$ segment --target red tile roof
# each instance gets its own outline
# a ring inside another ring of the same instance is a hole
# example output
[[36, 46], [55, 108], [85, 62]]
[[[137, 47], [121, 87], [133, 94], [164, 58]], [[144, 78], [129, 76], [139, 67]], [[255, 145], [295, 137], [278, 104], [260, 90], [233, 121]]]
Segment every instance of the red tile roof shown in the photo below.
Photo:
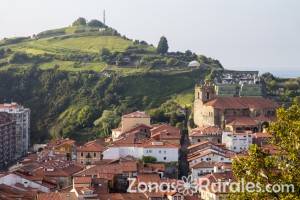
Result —
[[123, 162], [111, 163], [105, 163], [93, 166], [78, 173], [74, 176], [91, 176], [95, 175], [98, 177], [96, 178], [101, 178], [109, 180], [112, 180], [114, 176], [120, 174], [133, 172], [137, 172], [138, 171], [137, 162], [135, 161], [121, 161]]
[[190, 168], [195, 169], [210, 168], [214, 168], [214, 167], [216, 163], [214, 162], [200, 162], [195, 164], [190, 166]]
[[49, 142], [48, 147], [57, 147], [68, 144], [68, 145], [72, 145], [75, 144], [75, 141], [71, 139], [67, 138], [63, 139], [59, 139], [50, 141], [50, 144]]
[[92, 178], [87, 176], [83, 176], [81, 177], [74, 177], [74, 184], [91, 184], [92, 180]]
[[249, 117], [239, 117], [234, 119], [229, 123], [226, 125], [237, 126], [257, 126], [258, 123], [253, 119]]
[[270, 133], [258, 132], [256, 133], [255, 133], [252, 135], [254, 139], [255, 138], [272, 138], [273, 137]]
[[137, 112], [133, 112], [128, 114], [123, 115], [122, 118], [150, 118], [150, 117], [147, 113], [140, 111], [135, 111]]
[[0, 184], [0, 199], [10, 200], [20, 199], [25, 200], [30, 200], [34, 199], [37, 193], [37, 191], [29, 191], [18, 189], [17, 188], [8, 186], [9, 185]]
[[192, 130], [190, 136], [195, 136], [212, 135], [222, 135], [222, 130], [220, 128], [213, 126], [202, 126], [204, 127], [200, 127], [193, 129]]
[[96, 140], [88, 142], [87, 143], [82, 146], [81, 146], [77, 148], [77, 152], [103, 152], [104, 148], [105, 147]]
[[211, 106], [215, 108], [222, 109], [243, 109], [254, 108], [258, 109], [271, 108], [277, 108], [278, 106], [279, 105], [275, 102], [271, 100], [263, 98], [264, 97], [218, 97], [204, 104], [206, 106]]
[[64, 193], [60, 192], [52, 192], [50, 193], [41, 193], [37, 195], [37, 200], [77, 200], [77, 197], [76, 197], [75, 193], [71, 192]]
[[16, 103], [3, 103], [5, 104], [0, 104], [0, 109], [8, 108], [11, 109], [15, 109], [19, 107], [20, 105]]
[[100, 194], [99, 196], [101, 200], [147, 200], [146, 196], [144, 195], [146, 194], [140, 193], [111, 193], [109, 194]]
[[161, 179], [159, 175], [160, 174], [154, 173], [146, 173], [144, 174], [139, 174], [137, 177], [137, 181], [139, 182], [148, 183], [152, 182], [150, 183], [159, 183]]
[[157, 141], [153, 139], [147, 139], [139, 140], [134, 137], [130, 135], [128, 137], [124, 137], [112, 143], [110, 147], [137, 147], [156, 148], [179, 148], [179, 145], [176, 144], [172, 144], [168, 142]]
[[163, 139], [174, 139], [179, 140], [181, 138], [180, 129], [176, 127], [171, 126], [167, 124], [162, 124], [160, 125], [155, 127], [151, 129], [151, 136], [152, 138]]

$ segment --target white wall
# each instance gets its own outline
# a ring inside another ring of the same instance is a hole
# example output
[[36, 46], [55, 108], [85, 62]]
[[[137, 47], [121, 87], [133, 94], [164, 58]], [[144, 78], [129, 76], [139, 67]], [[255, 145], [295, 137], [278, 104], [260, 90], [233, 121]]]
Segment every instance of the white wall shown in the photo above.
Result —
[[[191, 174], [194, 179], [196, 179], [204, 175], [209, 173], [214, 172], [214, 168], [212, 167], [210, 168], [206, 168], [196, 169], [192, 169], [192, 174]], [[201, 173], [203, 174], [199, 176], [198, 174]]]
[[234, 134], [231, 132], [223, 132], [222, 137], [222, 143], [224, 143], [227, 149], [237, 152], [242, 152], [240, 151], [248, 150], [249, 147], [252, 143], [252, 134]]
[[111, 147], [109, 148], [103, 152], [103, 159], [117, 159], [121, 157], [132, 156], [140, 159], [144, 156], [150, 156], [154, 157], [160, 162], [177, 162], [178, 160], [178, 148], [163, 148], [165, 147], [159, 148], [154, 148], [134, 147]]
[[103, 159], [116, 159], [120, 158], [119, 148], [117, 147], [113, 147], [106, 149], [103, 153]]
[[216, 154], [213, 153], [213, 152], [209, 154], [195, 159], [189, 162], [192, 164], [195, 164], [201, 162], [222, 162], [231, 163], [231, 160], [229, 158]]
[[13, 186], [17, 183], [19, 183], [25, 186], [37, 189], [43, 192], [50, 192], [50, 189], [44, 186], [37, 183], [24, 178], [15, 174], [9, 174], [0, 178], [0, 184], [4, 184], [9, 186]]
[[160, 162], [177, 162], [178, 160], [178, 149], [176, 148], [144, 148], [144, 156], [150, 156], [154, 157]]

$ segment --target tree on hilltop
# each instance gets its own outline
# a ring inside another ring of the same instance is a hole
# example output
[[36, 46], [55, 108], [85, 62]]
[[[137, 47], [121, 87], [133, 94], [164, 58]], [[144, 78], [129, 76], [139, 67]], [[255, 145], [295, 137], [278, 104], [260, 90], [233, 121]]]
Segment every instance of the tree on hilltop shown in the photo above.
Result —
[[160, 38], [159, 44], [158, 42], [157, 53], [162, 54], [163, 54], [167, 53], [169, 48], [167, 38], [163, 36]]
[[86, 25], [87, 23], [85, 18], [81, 17], [80, 17], [72, 23], [72, 26], [77, 26]]
[[94, 19], [93, 19], [87, 23], [88, 26], [100, 28], [102, 27], [106, 27], [105, 26], [101, 21]]

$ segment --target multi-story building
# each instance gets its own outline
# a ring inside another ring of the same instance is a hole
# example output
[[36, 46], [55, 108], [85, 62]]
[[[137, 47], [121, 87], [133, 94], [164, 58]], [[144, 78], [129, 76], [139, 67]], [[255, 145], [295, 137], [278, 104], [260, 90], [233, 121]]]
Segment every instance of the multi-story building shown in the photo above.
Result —
[[0, 115], [0, 168], [4, 167], [8, 164], [15, 159], [16, 143], [16, 136], [15, 138], [16, 130], [16, 123], [9, 114], [1, 112]]
[[194, 144], [205, 141], [210, 141], [216, 143], [221, 143], [222, 139], [222, 130], [219, 128], [215, 126], [205, 126], [201, 127], [198, 127], [194, 129], [191, 130], [189, 134], [189, 137], [191, 144]]
[[195, 90], [194, 113], [194, 121], [196, 125], [200, 127], [205, 126], [216, 126], [222, 129], [227, 129], [234, 132], [239, 132], [250, 131], [257, 132], [262, 130], [270, 124], [268, 123], [275, 119], [276, 108], [279, 106], [274, 101], [258, 96], [221, 96], [217, 95], [215, 88], [215, 84], [208, 82], [204, 83], [206, 84], [200, 86], [196, 86]]
[[140, 159], [144, 157], [154, 157], [159, 162], [178, 162], [179, 152], [178, 154], [179, 145], [159, 141], [151, 140], [153, 139], [137, 140], [136, 138], [129, 136], [114, 142], [109, 146], [107, 148], [103, 153], [103, 159], [118, 159], [123, 157], [130, 156]]
[[76, 151], [75, 141], [71, 139], [67, 138], [63, 138], [65, 139], [58, 139], [50, 141], [47, 145], [46, 148], [53, 150], [53, 151], [61, 153], [66, 155], [67, 160], [74, 160], [76, 159], [76, 155], [75, 151]]
[[232, 151], [237, 152], [247, 151], [249, 147], [252, 143], [252, 134], [251, 132], [237, 133], [227, 132], [223, 132], [222, 137], [222, 143], [225, 144], [226, 148], [227, 148]]
[[29, 146], [30, 138], [30, 109], [24, 107], [15, 103], [11, 103], [9, 104], [0, 104], [0, 112], [4, 112], [9, 113], [12, 117], [13, 120], [16, 121], [16, 135], [15, 133], [16, 139], [16, 159], [21, 157], [27, 154]]
[[102, 140], [95, 140], [86, 143], [83, 145], [78, 147], [77, 150], [77, 162], [86, 165], [90, 165], [94, 164], [98, 161], [102, 160], [103, 156], [102, 153], [104, 150], [104, 148]]
[[141, 131], [148, 132], [150, 132], [149, 131], [151, 127], [150, 120], [151, 120], [150, 116], [146, 113], [141, 111], [135, 111], [137, 112], [130, 113], [122, 116], [121, 125], [120, 127], [112, 130], [112, 138], [114, 141], [116, 140], [122, 135], [137, 128]]

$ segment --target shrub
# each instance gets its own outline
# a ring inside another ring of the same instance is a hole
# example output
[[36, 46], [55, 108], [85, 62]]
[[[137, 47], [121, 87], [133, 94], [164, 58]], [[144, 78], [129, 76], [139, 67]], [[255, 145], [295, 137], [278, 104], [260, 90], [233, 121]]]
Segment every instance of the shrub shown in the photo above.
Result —
[[101, 21], [94, 19], [90, 21], [89, 21], [87, 25], [93, 27], [102, 28], [100, 27], [105, 27], [105, 26]]
[[17, 64], [26, 63], [30, 60], [29, 56], [25, 53], [21, 52], [15, 52], [11, 57], [9, 60], [9, 63], [13, 64]]
[[86, 25], [86, 19], [81, 17], [79, 18], [73, 22], [72, 26], [82, 26]]
[[157, 162], [157, 159], [155, 157], [149, 156], [143, 156], [142, 160], [144, 164], [145, 163], [153, 163]]

